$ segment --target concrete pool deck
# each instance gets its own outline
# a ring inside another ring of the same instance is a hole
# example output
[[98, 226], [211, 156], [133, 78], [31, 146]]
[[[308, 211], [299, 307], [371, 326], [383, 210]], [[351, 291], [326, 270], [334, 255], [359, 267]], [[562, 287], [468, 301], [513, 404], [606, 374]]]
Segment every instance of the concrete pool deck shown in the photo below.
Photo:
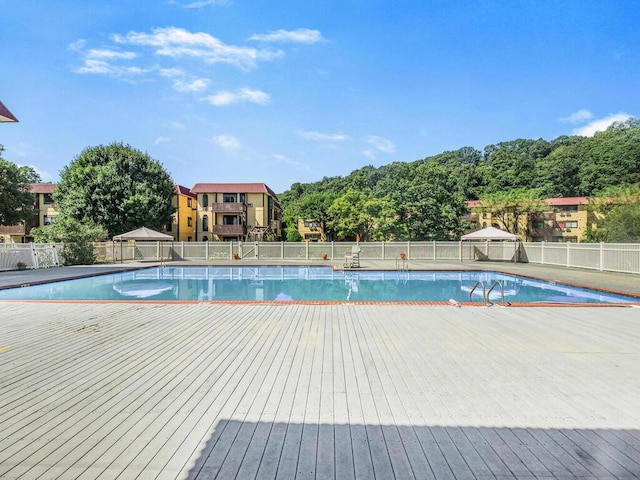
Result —
[[[353, 305], [169, 304], [2, 302], [0, 306], [0, 478], [165, 478], [188, 479], [234, 478], [435, 479], [640, 479], [640, 307], [567, 308], [453, 308], [449, 306]], [[572, 283], [602, 282], [598, 285], [631, 293], [638, 290], [637, 276], [525, 265], [522, 273]], [[0, 283], [16, 285], [104, 272], [121, 266], [67, 267], [38, 271], [0, 273]], [[462, 268], [490, 267], [515, 273], [519, 266], [466, 261]], [[452, 268], [461, 264], [425, 262], [424, 268]], [[385, 266], [366, 261], [362, 264], [377, 269]], [[236, 266], [247, 262], [224, 262]]]

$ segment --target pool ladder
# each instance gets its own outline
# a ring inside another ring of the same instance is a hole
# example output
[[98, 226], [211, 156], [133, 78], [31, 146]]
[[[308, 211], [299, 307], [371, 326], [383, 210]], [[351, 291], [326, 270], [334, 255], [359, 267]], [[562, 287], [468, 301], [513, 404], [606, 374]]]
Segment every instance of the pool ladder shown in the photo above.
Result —
[[491, 306], [494, 304], [489, 299], [490, 295], [497, 285], [500, 287], [501, 295], [501, 306], [508, 306], [512, 305], [508, 302], [505, 302], [504, 295], [504, 288], [503, 284], [499, 281], [495, 281], [489, 289], [488, 291], [487, 291], [483, 282], [481, 281], [477, 281], [470, 291], [469, 296], [469, 300], [472, 301], [472, 296], [477, 287], [481, 286], [482, 290], [482, 296], [483, 306]]

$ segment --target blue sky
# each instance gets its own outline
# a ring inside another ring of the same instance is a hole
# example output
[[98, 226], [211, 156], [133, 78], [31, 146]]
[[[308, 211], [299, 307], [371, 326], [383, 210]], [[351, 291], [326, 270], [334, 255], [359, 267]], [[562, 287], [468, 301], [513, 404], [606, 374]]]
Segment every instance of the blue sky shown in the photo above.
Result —
[[60, 171], [87, 147], [121, 141], [145, 152], [163, 164], [176, 182], [189, 188], [198, 182], [264, 182], [279, 193], [295, 182], [314, 182], [326, 176], [343, 176], [363, 166], [419, 159], [467, 145], [481, 149], [488, 144], [520, 138], [550, 138], [573, 134], [589, 135], [617, 119], [640, 116], [640, 7], [636, 0], [495, 0], [491, 1], [329, 0], [320, 1], [260, 0], [54, 1], [0, 0], [0, 98], [21, 123], [0, 125], [0, 144], [5, 146], [4, 159], [35, 167], [45, 181], [58, 181]]

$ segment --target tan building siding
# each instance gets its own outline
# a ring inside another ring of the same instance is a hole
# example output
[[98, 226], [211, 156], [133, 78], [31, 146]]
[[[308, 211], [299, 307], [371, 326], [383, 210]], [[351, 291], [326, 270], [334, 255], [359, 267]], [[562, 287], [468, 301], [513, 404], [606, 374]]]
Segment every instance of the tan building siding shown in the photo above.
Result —
[[240, 241], [261, 240], [270, 235], [279, 238], [281, 234], [282, 211], [275, 195], [265, 184], [196, 184], [191, 190], [197, 195], [197, 241]]
[[172, 205], [176, 210], [173, 216], [173, 220], [172, 224], [166, 226], [164, 232], [173, 236], [175, 241], [182, 242], [196, 241], [197, 202], [196, 196], [187, 188], [176, 184], [174, 195], [172, 199]]
[[[588, 199], [584, 197], [569, 197], [567, 198], [549, 198], [545, 200], [548, 205], [548, 209], [541, 213], [525, 215], [520, 221], [518, 227], [519, 235], [523, 241], [582, 242], [591, 223], [591, 214], [588, 208]], [[505, 225], [490, 212], [483, 212], [479, 201], [471, 201], [466, 203], [472, 214], [466, 218], [479, 229], [491, 226], [506, 230]]]

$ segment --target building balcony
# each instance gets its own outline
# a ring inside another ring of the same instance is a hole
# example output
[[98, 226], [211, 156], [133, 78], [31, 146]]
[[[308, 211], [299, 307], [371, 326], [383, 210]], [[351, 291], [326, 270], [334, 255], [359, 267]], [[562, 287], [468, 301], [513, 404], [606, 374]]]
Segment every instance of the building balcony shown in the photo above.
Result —
[[532, 220], [537, 221], [547, 221], [554, 220], [555, 218], [555, 213], [553, 212], [545, 212], [541, 213], [537, 213], [532, 215]]
[[213, 234], [218, 235], [246, 235], [246, 230], [243, 225], [213, 225]]
[[217, 213], [223, 213], [230, 212], [235, 213], [242, 212], [246, 212], [247, 207], [245, 203], [231, 202], [226, 203], [213, 203], [212, 206], [213, 211]]
[[6, 226], [0, 226], [0, 234], [13, 235], [25, 235], [26, 233], [26, 228], [24, 224], [20, 225]]

